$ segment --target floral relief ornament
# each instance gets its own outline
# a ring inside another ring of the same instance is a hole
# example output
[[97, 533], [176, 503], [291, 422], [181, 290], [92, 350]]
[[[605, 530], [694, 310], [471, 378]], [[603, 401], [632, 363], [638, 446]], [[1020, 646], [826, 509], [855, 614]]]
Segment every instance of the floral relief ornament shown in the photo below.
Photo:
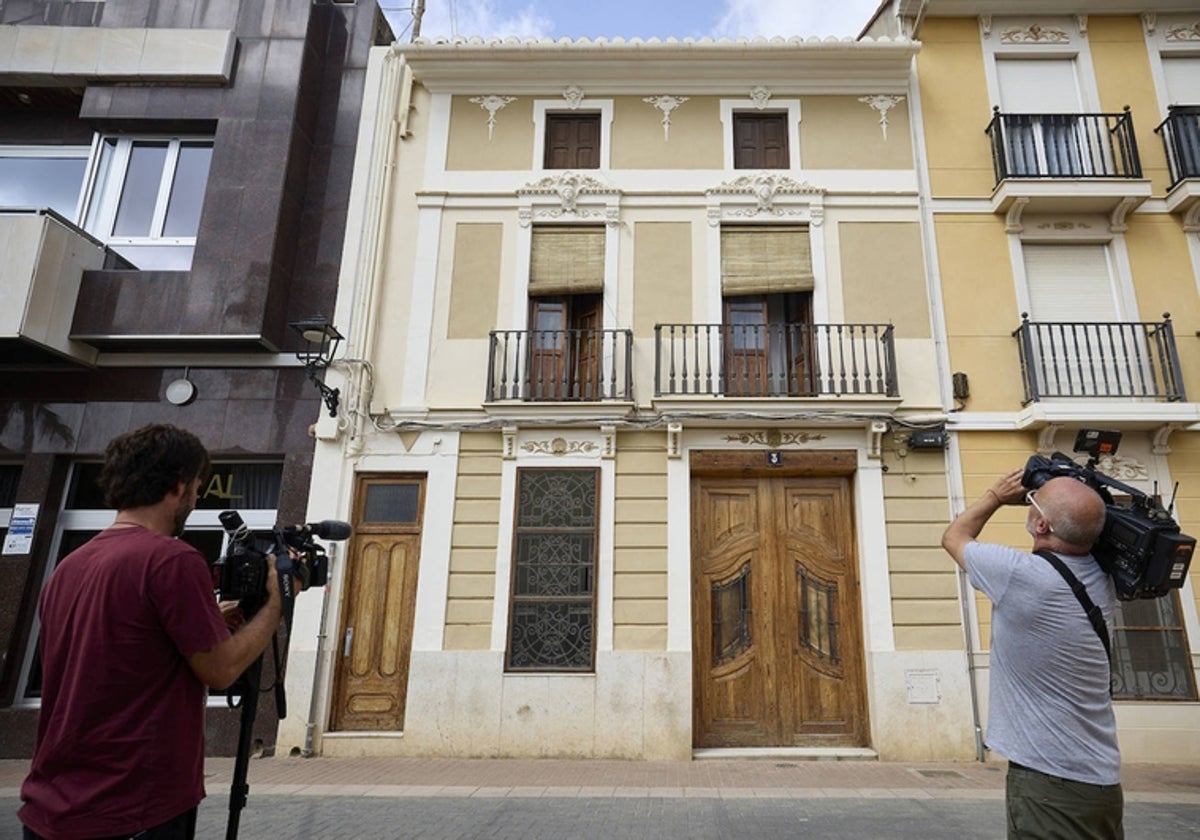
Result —
[[551, 440], [529, 441], [520, 446], [522, 450], [531, 454], [545, 454], [560, 457], [570, 454], [590, 454], [599, 448], [597, 444], [591, 441], [569, 441], [561, 437], [556, 437]]
[[1066, 44], [1070, 42], [1070, 36], [1066, 31], [1056, 28], [1047, 28], [1035, 23], [1024, 29], [1016, 28], [1004, 30], [1001, 34], [1000, 42], [1011, 44]]
[[771, 94], [770, 90], [765, 86], [759, 85], [751, 89], [749, 95], [755, 106], [758, 110], [762, 110], [767, 107]]
[[643, 97], [643, 101], [654, 106], [662, 112], [662, 123], [664, 131], [664, 142], [669, 140], [670, 117], [671, 111], [690, 99], [686, 96], [658, 95], [654, 96]]
[[884, 94], [859, 97], [859, 101], [869, 106], [880, 113], [880, 124], [885, 142], [887, 139], [888, 111], [905, 99], [903, 95], [885, 95]]
[[468, 100], [472, 103], [479, 104], [481, 108], [488, 111], [488, 118], [487, 122], [488, 132], [488, 140], [492, 140], [496, 114], [500, 110], [517, 98], [512, 96], [486, 95], [487, 96], [473, 97]]
[[1196, 22], [1189, 25], [1181, 25], [1169, 27], [1166, 32], [1165, 39], [1170, 42], [1200, 42], [1200, 22]]
[[572, 110], [578, 109], [585, 96], [583, 89], [577, 85], [571, 85], [563, 90], [563, 96]]

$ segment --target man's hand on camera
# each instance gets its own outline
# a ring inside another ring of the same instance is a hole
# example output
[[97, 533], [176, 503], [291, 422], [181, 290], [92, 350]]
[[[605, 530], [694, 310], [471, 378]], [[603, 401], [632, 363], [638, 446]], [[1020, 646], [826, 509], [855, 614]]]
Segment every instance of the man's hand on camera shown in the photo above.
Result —
[[220, 601], [218, 605], [227, 626], [231, 632], [235, 631], [241, 627], [245, 622], [245, 617], [240, 608], [238, 601]]
[[1017, 468], [997, 479], [986, 493], [995, 497], [1000, 505], [1015, 505], [1024, 504], [1024, 500], [1027, 489], [1020, 483], [1024, 471], [1023, 468]]

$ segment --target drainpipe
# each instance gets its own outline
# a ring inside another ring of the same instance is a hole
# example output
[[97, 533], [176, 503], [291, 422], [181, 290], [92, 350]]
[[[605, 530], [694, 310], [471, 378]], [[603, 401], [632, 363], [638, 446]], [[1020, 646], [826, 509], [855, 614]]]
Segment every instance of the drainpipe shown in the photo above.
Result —
[[[351, 332], [347, 352], [369, 362], [373, 351], [378, 323], [378, 309], [382, 295], [379, 286], [389, 242], [391, 215], [391, 190], [397, 162], [398, 144], [402, 138], [401, 125], [407, 117], [399, 112], [406, 83], [406, 58], [393, 48], [384, 55], [376, 121], [373, 132], [364, 208], [363, 235], [356, 263], [355, 293], [351, 301]], [[355, 366], [353, 397], [356, 409], [344, 454], [347, 459], [361, 454], [370, 422], [372, 373], [366, 363]]]
[[[916, 169], [922, 238], [926, 262], [927, 293], [930, 304], [931, 327], [939, 373], [939, 388], [944, 405], [953, 406], [953, 393], [950, 362], [933, 212], [930, 205], [931, 193], [927, 152], [922, 131], [924, 123], [916, 56], [913, 57], [909, 92], [913, 116], [912, 122], [913, 145], [917, 156]], [[968, 682], [977, 760], [983, 763], [986, 759], [977, 682], [978, 676], [975, 660], [970, 590], [965, 572], [955, 564], [960, 599], [961, 619], [963, 623]], [[962, 482], [960, 449], [957, 434], [951, 434], [946, 454], [947, 480], [950, 514], [952, 518], [965, 508], [965, 493]], [[927, 0], [923, 0], [910, 36], [915, 38], [928, 4]]]
[[[305, 738], [301, 756], [308, 759], [314, 755], [313, 747], [319, 696], [319, 688], [324, 670], [322, 666], [327, 632], [327, 618], [330, 590], [330, 584], [327, 582], [322, 591], [322, 605], [314, 664], [313, 687], [310, 698], [310, 708], [305, 733]], [[331, 544], [328, 550], [328, 571], [332, 573], [337, 553], [337, 544]]]

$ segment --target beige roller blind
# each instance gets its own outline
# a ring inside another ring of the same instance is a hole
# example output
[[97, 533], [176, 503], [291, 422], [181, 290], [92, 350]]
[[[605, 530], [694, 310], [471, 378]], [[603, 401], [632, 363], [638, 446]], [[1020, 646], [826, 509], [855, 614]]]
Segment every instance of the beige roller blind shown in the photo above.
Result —
[[722, 228], [721, 239], [722, 292], [727, 295], [743, 295], [809, 291], [814, 287], [808, 226], [728, 226]]
[[604, 284], [605, 242], [605, 229], [601, 226], [542, 226], [533, 229], [529, 291], [530, 295], [602, 293]]

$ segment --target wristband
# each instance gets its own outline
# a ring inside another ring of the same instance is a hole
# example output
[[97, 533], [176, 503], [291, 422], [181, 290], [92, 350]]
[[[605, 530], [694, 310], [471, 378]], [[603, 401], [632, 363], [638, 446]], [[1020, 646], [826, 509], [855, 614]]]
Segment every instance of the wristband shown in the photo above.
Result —
[[1003, 502], [999, 496], [992, 488], [988, 488], [985, 492], [991, 494], [996, 500], [998, 504], [1002, 506]]

